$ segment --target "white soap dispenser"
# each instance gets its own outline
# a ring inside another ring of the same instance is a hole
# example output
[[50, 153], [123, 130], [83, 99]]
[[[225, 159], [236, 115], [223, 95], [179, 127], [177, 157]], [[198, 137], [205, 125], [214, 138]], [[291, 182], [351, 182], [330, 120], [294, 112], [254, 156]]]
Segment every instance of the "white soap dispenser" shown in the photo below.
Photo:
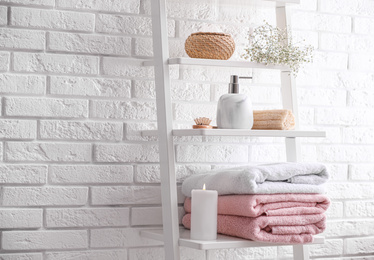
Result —
[[253, 112], [252, 103], [250, 99], [247, 95], [243, 94], [239, 94], [239, 78], [247, 78], [251, 79], [253, 77], [240, 77], [236, 75], [231, 75], [231, 81], [229, 85], [228, 93], [221, 96], [218, 102], [217, 111], [217, 127], [223, 129], [251, 129], [253, 125]]

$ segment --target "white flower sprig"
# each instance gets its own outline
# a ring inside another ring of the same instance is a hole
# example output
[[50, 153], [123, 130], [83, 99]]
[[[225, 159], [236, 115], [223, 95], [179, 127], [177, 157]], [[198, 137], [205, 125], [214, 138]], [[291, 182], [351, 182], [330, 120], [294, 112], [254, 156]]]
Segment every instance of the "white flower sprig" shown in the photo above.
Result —
[[292, 37], [287, 35], [287, 29], [282, 29], [274, 27], [267, 23], [254, 29], [253, 33], [250, 33], [248, 37], [249, 41], [249, 47], [245, 49], [245, 54], [242, 55], [243, 58], [260, 63], [279, 65], [286, 65], [290, 67], [292, 74], [296, 76], [302, 63], [307, 63], [312, 62], [313, 58], [312, 53], [314, 48], [310, 45], [304, 46], [298, 46], [293, 43]]

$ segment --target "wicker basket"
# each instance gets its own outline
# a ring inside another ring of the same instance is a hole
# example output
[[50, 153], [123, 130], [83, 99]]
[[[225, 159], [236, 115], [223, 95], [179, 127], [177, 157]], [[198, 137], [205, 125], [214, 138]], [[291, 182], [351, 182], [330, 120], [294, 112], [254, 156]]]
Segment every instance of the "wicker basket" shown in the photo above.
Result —
[[187, 39], [185, 43], [185, 49], [188, 56], [192, 58], [211, 59], [215, 59], [226, 60], [230, 58], [234, 52], [235, 48], [235, 43], [231, 35], [222, 33], [197, 32], [190, 35]]

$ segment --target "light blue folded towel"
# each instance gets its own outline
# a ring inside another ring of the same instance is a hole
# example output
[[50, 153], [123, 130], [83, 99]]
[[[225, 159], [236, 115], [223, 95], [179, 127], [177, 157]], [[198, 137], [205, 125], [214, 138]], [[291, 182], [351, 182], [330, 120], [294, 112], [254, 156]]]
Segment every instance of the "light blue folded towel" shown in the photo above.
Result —
[[324, 193], [323, 183], [327, 181], [329, 177], [326, 167], [322, 164], [316, 163], [276, 163], [253, 166], [243, 166], [225, 169], [220, 169], [201, 174], [192, 175], [185, 180], [182, 185], [182, 193], [190, 198], [192, 189], [202, 189], [204, 183], [208, 190], [217, 190], [219, 195], [238, 194], [263, 194], [286, 193]]

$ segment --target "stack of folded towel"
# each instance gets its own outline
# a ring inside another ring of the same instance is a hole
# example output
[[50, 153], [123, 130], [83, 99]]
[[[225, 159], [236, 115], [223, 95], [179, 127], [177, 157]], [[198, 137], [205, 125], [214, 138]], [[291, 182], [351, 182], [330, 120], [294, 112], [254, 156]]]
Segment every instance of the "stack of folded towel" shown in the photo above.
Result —
[[325, 230], [325, 213], [330, 203], [329, 199], [323, 193], [323, 184], [328, 180], [328, 174], [325, 167], [321, 164], [313, 163], [279, 163], [256, 166], [246, 166], [227, 169], [220, 169], [209, 173], [194, 175], [188, 178], [183, 182], [182, 191], [187, 197], [184, 205], [186, 214], [183, 218], [182, 223], [186, 228], [190, 228], [191, 212], [191, 200], [190, 196], [192, 189], [197, 189], [205, 183], [208, 189], [218, 191], [218, 215], [217, 232], [223, 234], [257, 241], [277, 243], [306, 243], [314, 241], [312, 235], [319, 234]]
[[295, 118], [291, 110], [281, 109], [277, 109], [279, 110], [254, 110], [253, 113], [254, 121], [252, 129], [278, 130], [289, 130], [294, 129], [295, 125]]

